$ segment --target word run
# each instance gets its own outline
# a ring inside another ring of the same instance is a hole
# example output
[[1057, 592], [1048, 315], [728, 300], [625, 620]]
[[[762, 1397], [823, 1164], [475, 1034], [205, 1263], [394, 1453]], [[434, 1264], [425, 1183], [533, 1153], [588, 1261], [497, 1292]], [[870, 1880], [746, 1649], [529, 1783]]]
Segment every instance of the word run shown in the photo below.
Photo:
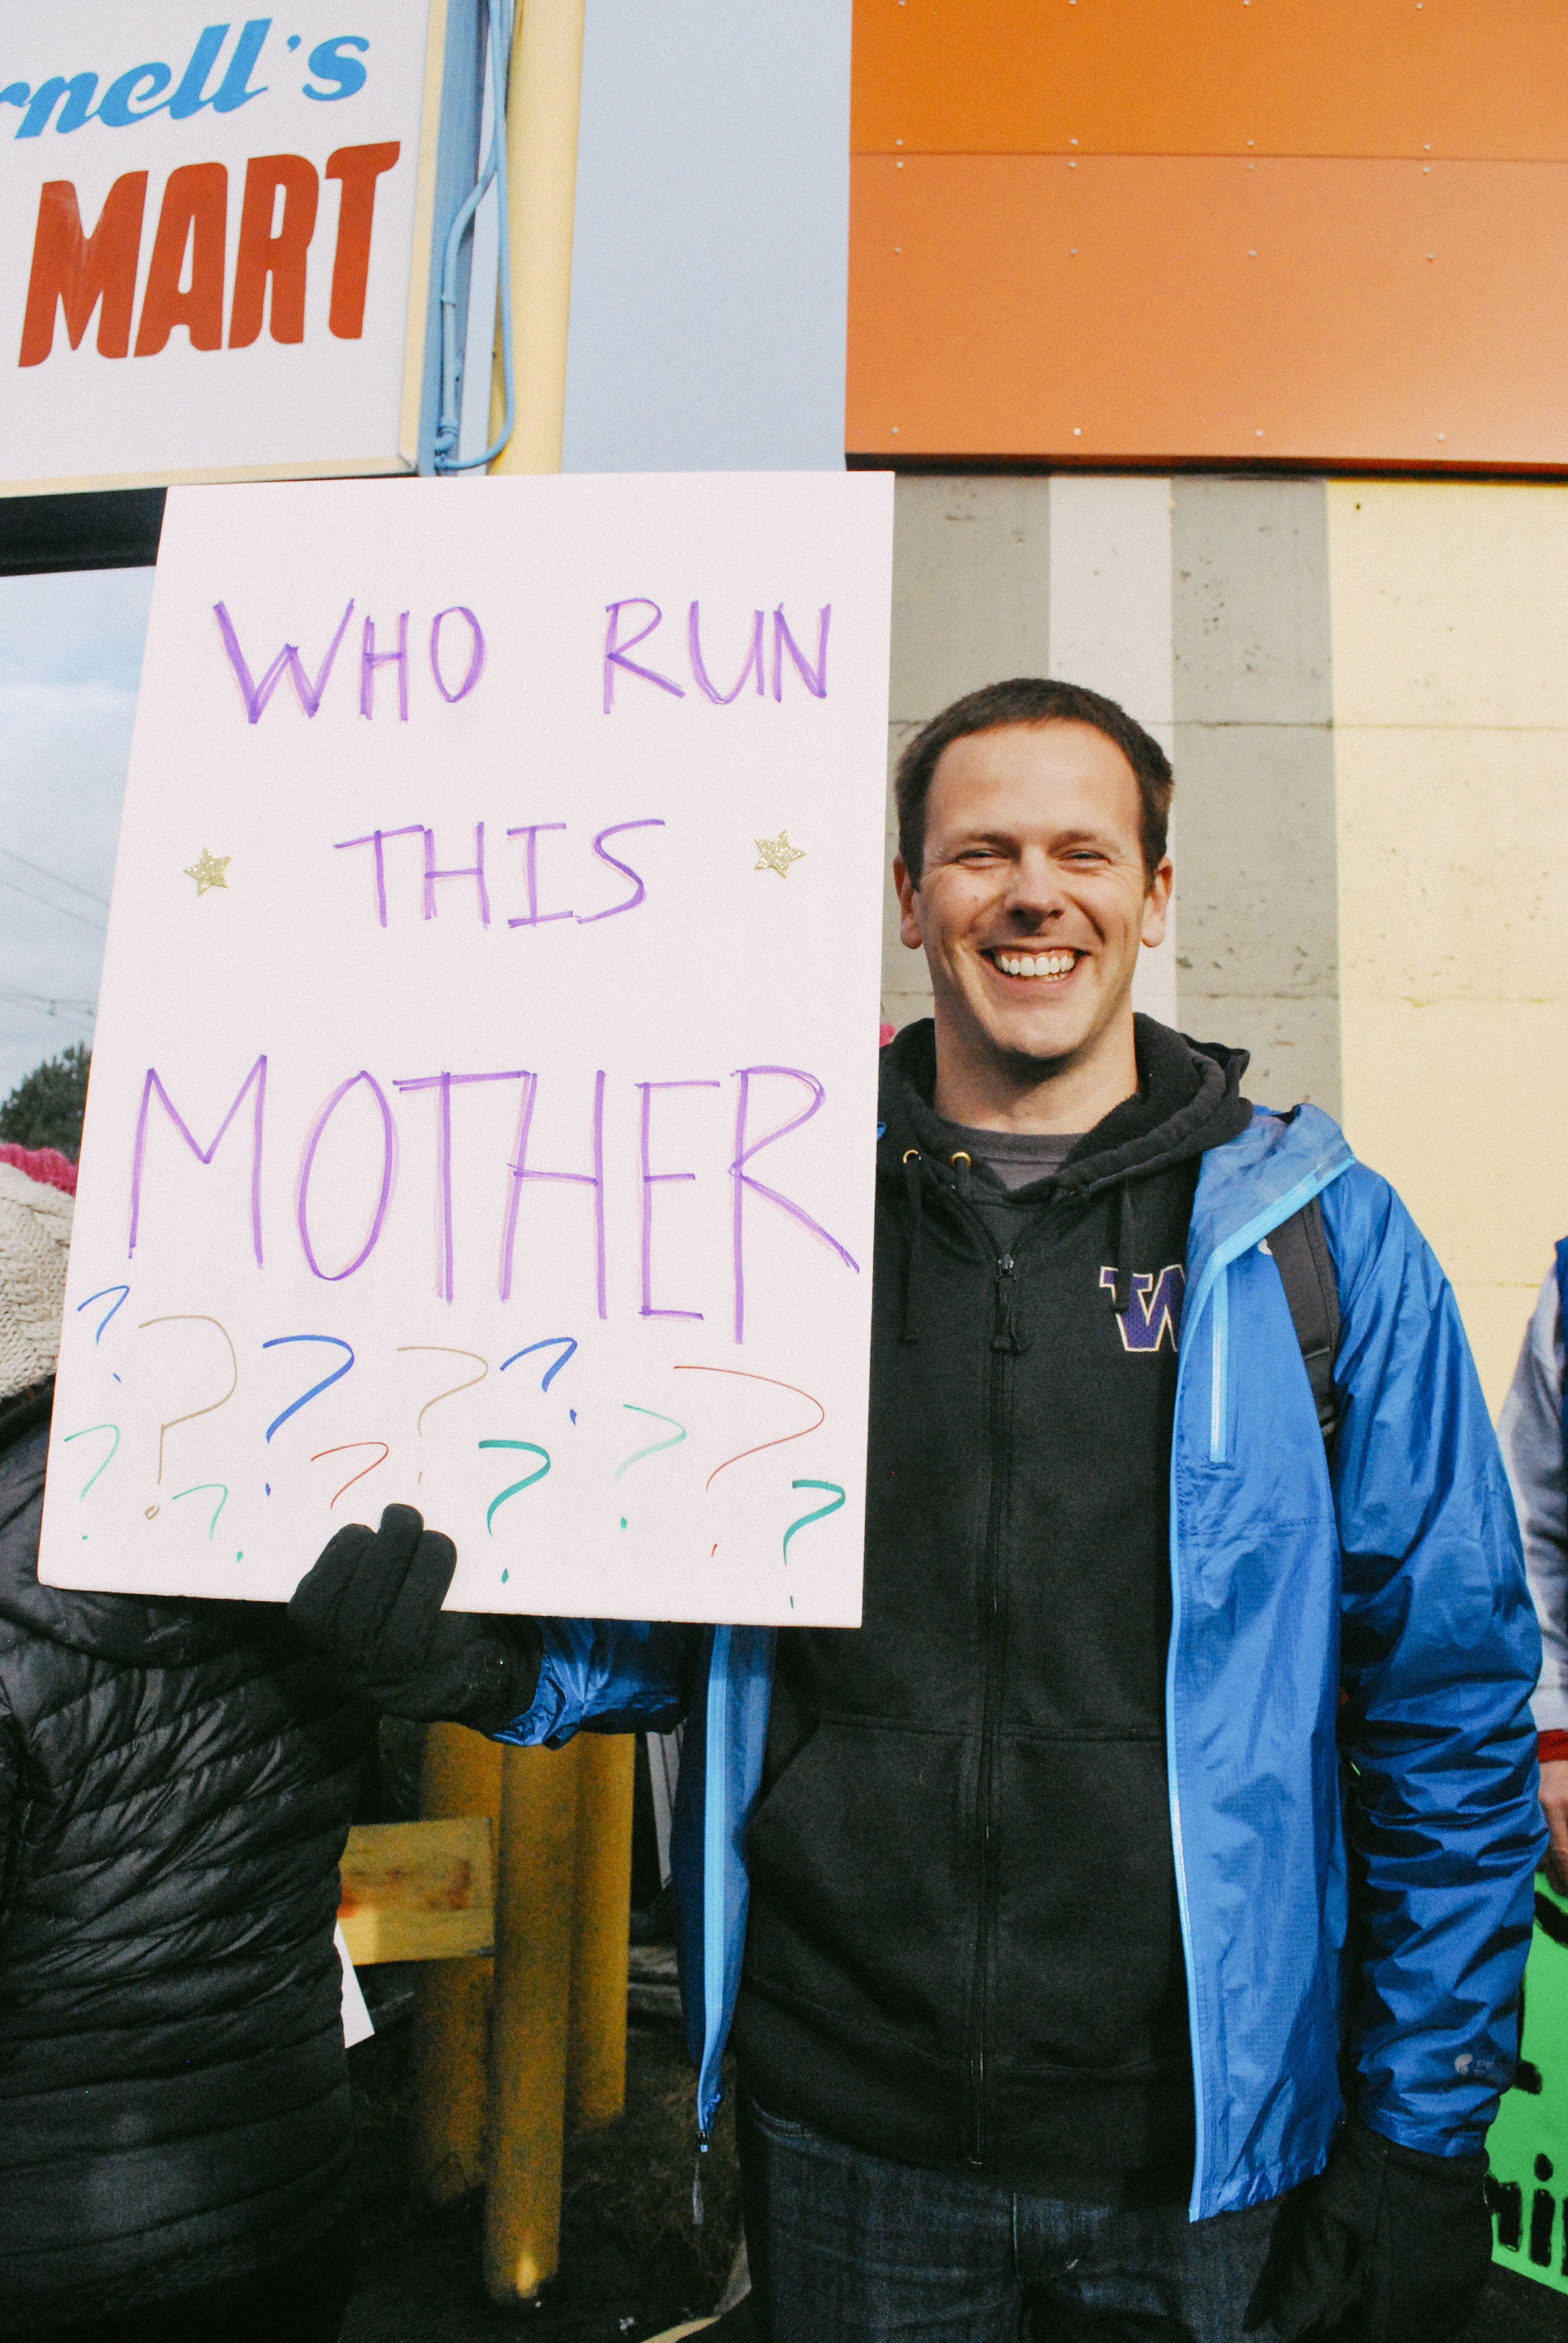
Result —
[[[269, 331], [276, 343], [297, 344], [304, 339], [307, 257], [316, 226], [321, 176], [341, 183], [327, 327], [339, 339], [362, 337], [377, 181], [397, 165], [401, 145], [394, 142], [339, 147], [328, 156], [323, 175], [303, 156], [274, 153], [246, 162], [232, 290], [228, 295], [227, 347], [246, 347], [260, 339], [270, 290]], [[45, 181], [40, 196], [18, 365], [36, 367], [51, 356], [57, 312], [63, 314], [70, 347], [78, 348], [96, 309], [96, 349], [105, 357], [122, 358], [129, 353], [149, 176], [145, 169], [115, 179], [91, 235], [85, 235], [74, 182]], [[165, 182], [134, 346], [136, 357], [158, 355], [179, 327], [196, 350], [215, 351], [224, 345], [228, 174], [223, 163], [182, 165]], [[189, 248], [189, 284], [181, 287]]]
[[[397, 1120], [385, 1087], [363, 1067], [339, 1082], [317, 1111], [298, 1156], [294, 1219], [302, 1255], [312, 1274], [326, 1282], [345, 1282], [367, 1268], [381, 1242], [394, 1194], [399, 1153]], [[525, 1191], [530, 1182], [564, 1182], [590, 1192], [598, 1315], [607, 1319], [606, 1071], [595, 1071], [586, 1169], [543, 1168], [530, 1161], [530, 1139], [541, 1076], [518, 1069], [469, 1073], [439, 1072], [392, 1080], [397, 1094], [434, 1093], [437, 1176], [436, 1290], [444, 1301], [454, 1300], [453, 1093], [472, 1085], [518, 1084], [518, 1118], [499, 1203], [498, 1294], [503, 1302], [511, 1297], [516, 1239]], [[734, 1071], [733, 1152], [725, 1172], [731, 1183], [734, 1340], [744, 1342], [746, 1237], [749, 1200], [762, 1201], [785, 1214], [858, 1274], [856, 1260], [800, 1203], [749, 1170], [753, 1160], [809, 1123], [824, 1102], [825, 1086], [807, 1070], [759, 1064]], [[322, 1263], [313, 1241], [309, 1216], [312, 1176], [319, 1147], [340, 1110], [361, 1085], [377, 1111], [379, 1135], [364, 1158], [367, 1232], [357, 1252], [337, 1266]], [[183, 1118], [155, 1066], [146, 1070], [135, 1134], [129, 1203], [128, 1258], [134, 1258], [140, 1232], [149, 1119], [155, 1101], [199, 1164], [209, 1166], [248, 1096], [250, 1100], [250, 1239], [257, 1268], [265, 1266], [261, 1204], [268, 1059], [264, 1052], [251, 1067], [209, 1145], [204, 1148]], [[639, 1176], [634, 1209], [640, 1258], [641, 1316], [700, 1321], [702, 1311], [654, 1302], [655, 1198], [658, 1188], [696, 1181], [695, 1170], [653, 1167], [655, 1101], [667, 1091], [723, 1090], [719, 1078], [634, 1081], [640, 1102]], [[809, 1093], [799, 1111], [759, 1133], [758, 1090], [779, 1082], [794, 1083]]]
[[[608, 717], [614, 709], [618, 675], [634, 677], [676, 698], [687, 698], [686, 687], [660, 669], [629, 656], [631, 650], [648, 642], [662, 624], [663, 613], [658, 604], [648, 597], [632, 597], [608, 604], [603, 665], [603, 710]], [[739, 675], [730, 689], [721, 690], [712, 678], [703, 647], [700, 605], [695, 599], [689, 605], [685, 652], [692, 684], [704, 699], [718, 706], [733, 704], [754, 678], [756, 697], [765, 696], [764, 611], [756, 608]], [[809, 661], [792, 634], [780, 604], [772, 613], [771, 686], [774, 701], [782, 700], [785, 654], [809, 693], [820, 700], [828, 696], [827, 659], [831, 605], [819, 608], [815, 661]], [[623, 621], [622, 613], [651, 612], [635, 632], [622, 630], [636, 621]]]

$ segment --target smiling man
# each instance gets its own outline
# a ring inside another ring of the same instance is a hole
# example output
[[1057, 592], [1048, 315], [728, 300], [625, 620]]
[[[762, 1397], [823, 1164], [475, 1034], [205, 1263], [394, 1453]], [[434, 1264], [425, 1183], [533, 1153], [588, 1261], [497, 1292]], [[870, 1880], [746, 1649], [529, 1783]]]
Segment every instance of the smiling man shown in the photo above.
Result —
[[977, 732], [953, 731], [975, 703], [964, 700], [919, 737], [900, 774], [900, 851], [894, 863], [906, 946], [925, 949], [935, 998], [938, 1111], [960, 1124], [970, 1112], [989, 1128], [1057, 1134], [1086, 1131], [1138, 1089], [1131, 987], [1141, 947], [1162, 940], [1173, 873], [1164, 845], [1172, 780], [1160, 748], [1112, 704], [1065, 686], [1017, 685], [974, 697], [980, 702], [1091, 709], [1042, 722], [1009, 721]]
[[492, 1687], [470, 1718], [524, 1744], [688, 1716], [676, 1846], [687, 2000], [705, 2138], [733, 2031], [756, 2335], [764, 2343], [1003, 2343], [1020, 2335], [1226, 2343], [1260, 2326], [1292, 2343], [1433, 2343], [1462, 2327], [1489, 2263], [1483, 2139], [1512, 2068], [1541, 1828], [1530, 1708], [1540, 1649], [1498, 1453], [1451, 1291], [1403, 1207], [1315, 1108], [1268, 1112], [1241, 1096], [1245, 1053], [1194, 1042], [1131, 1011], [1137, 955], [1164, 934], [1171, 773], [1161, 749], [1117, 706], [1081, 688], [1023, 679], [960, 700], [910, 744], [898, 775], [902, 940], [927, 955], [936, 1014], [897, 1036], [882, 1062], [863, 1627], [857, 1632], [462, 1621], [438, 1611], [451, 1555], [413, 1516], [341, 1534], [295, 1597], [296, 1620], [387, 1704], [419, 1713], [421, 1674], [440, 1667]]

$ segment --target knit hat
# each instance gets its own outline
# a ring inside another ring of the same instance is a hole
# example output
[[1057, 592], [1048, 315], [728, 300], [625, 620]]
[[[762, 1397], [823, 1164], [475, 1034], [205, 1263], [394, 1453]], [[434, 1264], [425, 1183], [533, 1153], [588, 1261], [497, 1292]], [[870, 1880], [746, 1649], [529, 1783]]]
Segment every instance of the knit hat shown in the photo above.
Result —
[[[75, 1169], [59, 1158], [60, 1170], [40, 1159], [54, 1151], [35, 1151], [26, 1171], [15, 1161], [25, 1151], [10, 1146], [0, 1148], [0, 1404], [53, 1375], [58, 1353], [74, 1204], [64, 1181]], [[34, 1164], [43, 1176], [29, 1176]]]

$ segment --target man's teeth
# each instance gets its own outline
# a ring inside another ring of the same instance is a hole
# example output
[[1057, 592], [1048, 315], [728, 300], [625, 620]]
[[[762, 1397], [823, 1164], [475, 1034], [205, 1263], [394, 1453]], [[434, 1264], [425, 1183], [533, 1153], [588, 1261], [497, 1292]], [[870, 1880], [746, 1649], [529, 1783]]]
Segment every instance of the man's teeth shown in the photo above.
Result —
[[998, 952], [995, 956], [997, 966], [1009, 976], [1030, 978], [1059, 978], [1071, 971], [1079, 955], [1072, 951], [1057, 951], [1052, 953], [1031, 955]]

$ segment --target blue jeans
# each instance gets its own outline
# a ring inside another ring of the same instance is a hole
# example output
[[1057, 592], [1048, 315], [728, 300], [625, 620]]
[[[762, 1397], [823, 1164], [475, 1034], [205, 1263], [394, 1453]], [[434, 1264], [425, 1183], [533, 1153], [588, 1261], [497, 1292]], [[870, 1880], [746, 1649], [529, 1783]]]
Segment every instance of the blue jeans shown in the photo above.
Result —
[[1018, 2193], [977, 2178], [910, 2167], [843, 2145], [760, 2107], [741, 2089], [738, 2115], [756, 2343], [1241, 2343], [1243, 2316], [1266, 2258], [1280, 2199], [1191, 2225], [1182, 2206], [1122, 2211]]

